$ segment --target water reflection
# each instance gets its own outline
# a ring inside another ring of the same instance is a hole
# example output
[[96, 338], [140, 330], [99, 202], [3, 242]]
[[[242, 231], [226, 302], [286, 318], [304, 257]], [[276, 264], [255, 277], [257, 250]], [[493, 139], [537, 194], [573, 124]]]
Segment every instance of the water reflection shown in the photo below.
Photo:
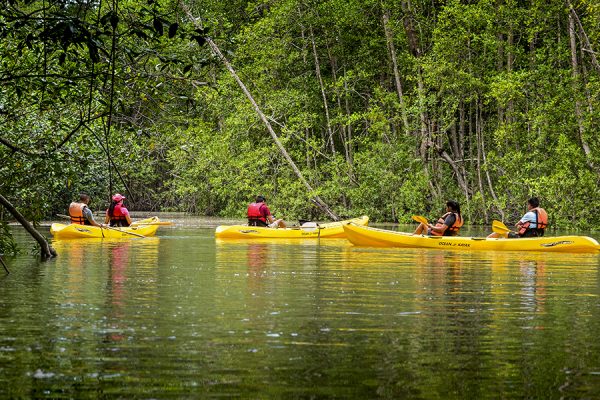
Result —
[[214, 229], [177, 227], [154, 239], [55, 242], [59, 257], [49, 263], [13, 265], [13, 273], [0, 284], [0, 398], [83, 398], [98, 397], [135, 398], [422, 398], [593, 398], [600, 390], [599, 370], [600, 290], [597, 255], [530, 254], [399, 249], [356, 248], [341, 240], [280, 242], [214, 241]]
[[[160, 239], [155, 237], [141, 239], [97, 239], [54, 241], [53, 245], [60, 255], [56, 260], [56, 268], [61, 273], [54, 274], [55, 286], [60, 287], [62, 278], [66, 282], [55, 301], [59, 302], [65, 310], [55, 323], [58, 329], [64, 331], [65, 340], [73, 342], [87, 341], [97, 335], [103, 345], [90, 351], [87, 356], [93, 359], [114, 360], [114, 356], [122, 350], [120, 343], [136, 335], [139, 327], [131, 310], [144, 306], [144, 300], [156, 298], [157, 271]], [[111, 370], [126, 368], [126, 361], [116, 365], [109, 361]], [[82, 327], [74, 330], [73, 324], [78, 324]], [[82, 332], [77, 331], [85, 326]], [[100, 371], [92, 371], [92, 375]]]

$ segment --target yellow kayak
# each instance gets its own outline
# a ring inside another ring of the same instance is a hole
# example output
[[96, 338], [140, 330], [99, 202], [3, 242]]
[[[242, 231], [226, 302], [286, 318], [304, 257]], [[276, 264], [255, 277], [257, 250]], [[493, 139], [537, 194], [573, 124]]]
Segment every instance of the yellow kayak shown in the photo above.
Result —
[[102, 228], [90, 225], [68, 224], [54, 223], [51, 225], [50, 232], [55, 239], [68, 239], [91, 238], [128, 238], [154, 236], [160, 224], [159, 217], [153, 217], [133, 222], [131, 227], [108, 227]]
[[344, 225], [344, 229], [347, 239], [356, 246], [387, 247], [421, 248], [463, 250], [522, 251], [565, 252], [600, 252], [600, 245], [597, 240], [584, 236], [566, 236], [510, 239], [502, 238], [485, 238], [450, 236], [427, 236], [353, 225]]
[[362, 226], [366, 226], [369, 220], [367, 216], [362, 217], [341, 221], [320, 224], [308, 223], [301, 227], [276, 228], [260, 227], [241, 225], [219, 226], [216, 228], [215, 237], [219, 238], [236, 239], [251, 238], [255, 239], [259, 238], [272, 239], [305, 239], [328, 238], [345, 238], [343, 226], [351, 223]]

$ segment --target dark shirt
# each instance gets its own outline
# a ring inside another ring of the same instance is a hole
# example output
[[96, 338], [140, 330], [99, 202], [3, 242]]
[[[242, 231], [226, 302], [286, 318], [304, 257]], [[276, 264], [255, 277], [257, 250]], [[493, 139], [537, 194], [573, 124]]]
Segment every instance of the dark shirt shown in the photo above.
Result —
[[456, 220], [456, 216], [452, 213], [451, 213], [445, 218], [444, 223], [446, 226], [451, 227], [455, 224]]
[[445, 218], [444, 223], [447, 227], [447, 228], [444, 233], [443, 236], [455, 236], [457, 233], [450, 230], [450, 228], [454, 225], [456, 221], [456, 217], [454, 213], [451, 213]]

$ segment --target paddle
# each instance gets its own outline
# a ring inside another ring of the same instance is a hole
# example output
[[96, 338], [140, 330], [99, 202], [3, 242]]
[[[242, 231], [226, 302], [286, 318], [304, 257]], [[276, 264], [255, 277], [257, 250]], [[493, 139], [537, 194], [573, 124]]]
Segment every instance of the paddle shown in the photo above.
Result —
[[415, 221], [427, 225], [429, 224], [427, 218], [426, 218], [422, 216], [417, 215], [413, 215], [412, 218]]
[[142, 238], [146, 238], [146, 236], [131, 232], [123, 230], [118, 228], [107, 226], [102, 226], [104, 227], [100, 227], [100, 229], [106, 229], [113, 230], [131, 235]]
[[505, 237], [509, 236], [508, 235], [511, 231], [505, 224], [500, 221], [496, 220], [493, 220], [492, 224], [492, 228], [493, 232], [497, 233]]

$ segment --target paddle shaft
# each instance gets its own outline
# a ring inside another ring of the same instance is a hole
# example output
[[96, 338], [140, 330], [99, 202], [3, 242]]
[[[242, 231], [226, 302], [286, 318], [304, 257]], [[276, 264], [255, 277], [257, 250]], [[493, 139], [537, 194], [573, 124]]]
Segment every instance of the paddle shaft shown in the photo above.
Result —
[[113, 230], [127, 234], [142, 238], [146, 238], [146, 236], [131, 232], [127, 231], [121, 229], [108, 226], [103, 226], [105, 227], [99, 227], [102, 229], [106, 229]]

